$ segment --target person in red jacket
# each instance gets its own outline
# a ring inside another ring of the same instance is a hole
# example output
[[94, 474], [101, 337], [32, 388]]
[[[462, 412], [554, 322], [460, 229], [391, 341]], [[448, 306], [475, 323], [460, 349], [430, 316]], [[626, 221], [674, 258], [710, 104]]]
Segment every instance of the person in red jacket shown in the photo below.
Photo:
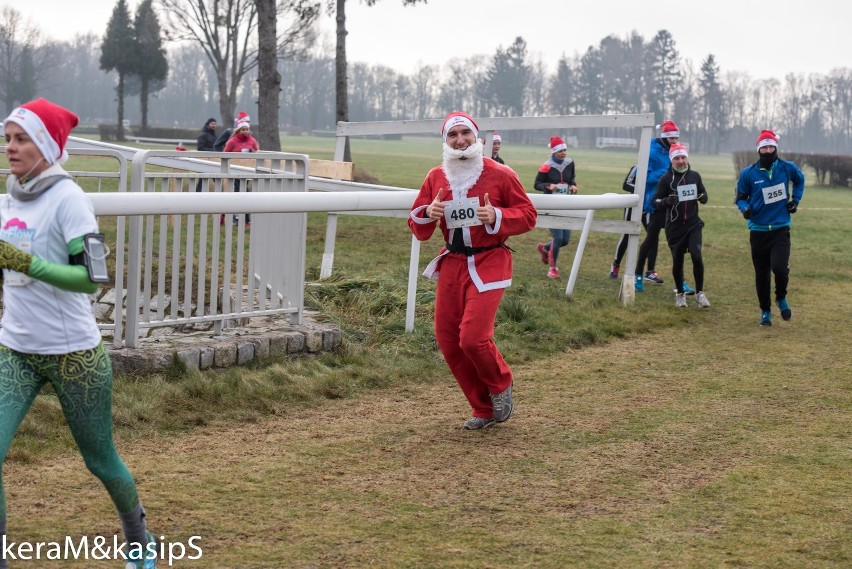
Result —
[[445, 360], [472, 408], [472, 415], [462, 426], [469, 430], [478, 430], [508, 420], [513, 412], [512, 373], [493, 340], [494, 322], [504, 291], [512, 282], [512, 255], [506, 243], [508, 237], [533, 230], [538, 214], [514, 171], [482, 155], [483, 145], [477, 140], [478, 126], [467, 113], [453, 111], [443, 122], [443, 163], [428, 173], [413, 204], [407, 223], [418, 241], [428, 240], [438, 227], [446, 244], [429, 264], [423, 275], [438, 281], [434, 317], [436, 340]]
[[[250, 134], [250, 118], [248, 114], [244, 112], [239, 112], [233, 131], [224, 148], [224, 152], [257, 152], [259, 149], [258, 141]], [[239, 179], [235, 179], [233, 186], [235, 192], [240, 192], [241, 183]], [[251, 219], [250, 214], [246, 214], [246, 227], [250, 228]], [[237, 223], [239, 219], [238, 215], [234, 215], [233, 222]], [[224, 214], [220, 218], [220, 224], [224, 224]]]
[[[534, 183], [534, 188], [546, 194], [576, 194], [579, 188], [576, 182], [575, 167], [574, 161], [567, 157], [567, 145], [562, 137], [552, 136], [548, 146], [552, 157], [539, 168]], [[559, 271], [557, 265], [558, 258], [561, 247], [567, 246], [570, 240], [571, 233], [569, 229], [560, 229], [550, 228], [552, 239], [547, 243], [539, 243], [537, 247], [543, 262], [550, 266], [546, 277], [554, 279], [559, 278]]]

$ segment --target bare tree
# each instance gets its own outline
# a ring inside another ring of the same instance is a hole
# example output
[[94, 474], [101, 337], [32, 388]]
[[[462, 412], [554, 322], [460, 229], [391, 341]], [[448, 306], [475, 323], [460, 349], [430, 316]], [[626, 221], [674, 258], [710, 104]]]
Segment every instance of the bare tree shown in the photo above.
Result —
[[258, 42], [259, 46], [258, 59], [258, 142], [260, 149], [274, 151], [281, 151], [280, 138], [278, 128], [279, 94], [281, 90], [281, 75], [277, 68], [277, 14], [275, 0], [255, 0], [255, 4], [258, 14]]
[[[346, 40], [346, 17], [345, 10], [346, 0], [328, 0], [327, 6], [329, 13], [334, 12], [336, 17], [336, 54], [335, 58], [336, 112], [336, 121], [349, 122], [348, 94]], [[348, 136], [346, 137], [343, 161], [351, 162], [351, 155]], [[402, 0], [404, 6], [413, 5], [419, 2], [426, 3], [428, 0]], [[367, 6], [374, 6], [378, 0], [363, 0]]]
[[[216, 72], [221, 120], [229, 124], [234, 118], [237, 98], [242, 78], [258, 65], [258, 48], [257, 38], [258, 14], [255, 0], [159, 0], [161, 11], [169, 39], [176, 41], [192, 41], [199, 44]], [[316, 15], [311, 18], [300, 17], [305, 11], [317, 14], [316, 5], [304, 0], [280, 0], [276, 5], [277, 15], [296, 16], [278, 36], [276, 44], [279, 56], [286, 57], [294, 55], [305, 49], [308, 42], [313, 36], [312, 25]]]
[[[301, 55], [305, 43], [302, 39], [313, 36], [311, 25], [319, 14], [319, 4], [308, 1], [289, 2], [276, 5], [276, 0], [254, 0], [258, 13], [258, 141], [261, 149], [277, 151], [281, 150], [278, 120], [282, 77], [278, 67], [278, 57], [279, 51], [286, 56]], [[284, 43], [280, 45], [277, 30], [279, 8], [291, 10], [301, 25], [299, 29], [308, 32], [304, 37], [300, 35], [288, 35], [283, 38]], [[300, 45], [295, 45], [298, 38]]]
[[49, 61], [50, 45], [42, 42], [40, 29], [24, 21], [20, 13], [13, 8], [7, 6], [0, 9], [0, 78], [0, 99], [5, 105], [7, 114], [12, 111], [16, 104], [26, 102], [37, 90], [38, 84], [53, 66]]

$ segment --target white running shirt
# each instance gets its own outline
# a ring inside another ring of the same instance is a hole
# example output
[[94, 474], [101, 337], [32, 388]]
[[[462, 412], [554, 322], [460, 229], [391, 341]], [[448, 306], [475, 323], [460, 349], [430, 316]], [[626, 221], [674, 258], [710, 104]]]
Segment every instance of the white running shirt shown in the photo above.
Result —
[[[101, 341], [101, 335], [91, 309], [91, 302], [87, 294], [65, 291], [43, 282], [4, 269], [2, 330], [0, 328], [0, 343], [16, 351], [32, 354], [60, 354], [95, 348]], [[19, 201], [8, 194], [0, 195], [0, 240], [6, 241], [22, 250], [58, 264], [69, 264], [68, 242], [89, 233], [96, 233], [98, 228], [92, 204], [81, 188], [71, 178], [59, 181], [33, 201]], [[26, 283], [14, 286], [13, 282]]]

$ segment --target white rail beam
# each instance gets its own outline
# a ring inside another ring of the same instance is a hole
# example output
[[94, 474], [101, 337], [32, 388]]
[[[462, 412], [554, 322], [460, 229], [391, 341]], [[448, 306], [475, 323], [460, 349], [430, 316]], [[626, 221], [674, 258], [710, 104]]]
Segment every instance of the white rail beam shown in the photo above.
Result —
[[[364, 191], [333, 193], [267, 193], [263, 192], [235, 193], [121, 193], [102, 193], [89, 195], [97, 215], [158, 215], [183, 214], [260, 213], [323, 212], [408, 210], [415, 199], [415, 191], [386, 192]], [[587, 195], [531, 195], [530, 199], [537, 209], [560, 210], [579, 210], [632, 207], [638, 204], [638, 196], [631, 194], [604, 194], [595, 196]]]

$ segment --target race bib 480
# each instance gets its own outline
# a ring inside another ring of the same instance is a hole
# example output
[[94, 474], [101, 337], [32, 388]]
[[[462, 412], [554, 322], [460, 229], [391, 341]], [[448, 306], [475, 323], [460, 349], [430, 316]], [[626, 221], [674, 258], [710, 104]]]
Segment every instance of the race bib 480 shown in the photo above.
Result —
[[473, 197], [451, 202], [445, 202], [444, 216], [447, 227], [451, 229], [480, 225], [483, 225], [476, 215], [476, 211], [479, 206], [479, 198]]

